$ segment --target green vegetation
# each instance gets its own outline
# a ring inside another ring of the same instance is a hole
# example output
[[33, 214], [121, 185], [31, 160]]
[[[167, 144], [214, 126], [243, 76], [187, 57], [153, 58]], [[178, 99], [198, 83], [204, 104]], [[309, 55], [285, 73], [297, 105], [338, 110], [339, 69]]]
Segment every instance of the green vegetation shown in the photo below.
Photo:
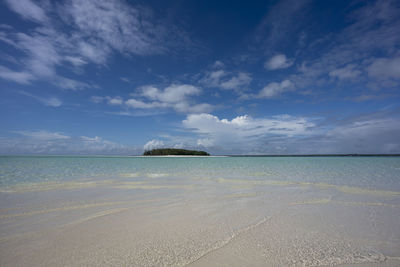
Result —
[[205, 156], [209, 156], [210, 154], [204, 151], [189, 150], [181, 149], [167, 148], [164, 148], [160, 149], [154, 149], [146, 151], [142, 154], [145, 156], [165, 155], [186, 155]]

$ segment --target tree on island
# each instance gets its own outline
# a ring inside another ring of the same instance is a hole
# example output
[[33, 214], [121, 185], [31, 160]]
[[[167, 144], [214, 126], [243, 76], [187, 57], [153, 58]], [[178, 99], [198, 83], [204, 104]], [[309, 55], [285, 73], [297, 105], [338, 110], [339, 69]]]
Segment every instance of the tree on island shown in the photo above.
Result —
[[167, 155], [186, 155], [205, 156], [209, 156], [210, 154], [204, 151], [188, 150], [184, 149], [166, 148], [159, 148], [161, 149], [156, 149], [148, 150], [143, 153], [144, 156]]

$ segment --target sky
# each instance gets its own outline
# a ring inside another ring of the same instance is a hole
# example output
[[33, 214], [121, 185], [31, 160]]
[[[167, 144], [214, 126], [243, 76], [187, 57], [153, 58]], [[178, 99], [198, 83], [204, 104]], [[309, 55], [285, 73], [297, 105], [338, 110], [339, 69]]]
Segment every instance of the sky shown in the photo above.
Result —
[[156, 0], [137, 1], [119, 0], [102, 1], [91, 0], [0, 0], [0, 154], [138, 155], [149, 149], [168, 147], [205, 150], [215, 155], [243, 154], [400, 153], [400, 1], [322, 0], [240, 1], [228, 0], [211, 1], [179, 0], [170, 1]]

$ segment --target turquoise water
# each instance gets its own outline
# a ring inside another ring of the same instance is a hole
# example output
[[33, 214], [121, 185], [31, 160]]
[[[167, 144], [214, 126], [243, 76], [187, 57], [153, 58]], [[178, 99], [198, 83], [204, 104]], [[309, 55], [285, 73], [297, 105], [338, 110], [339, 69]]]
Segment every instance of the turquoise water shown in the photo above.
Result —
[[50, 156], [46, 157], [36, 156], [2, 156], [0, 160], [0, 187], [7, 187], [27, 183], [58, 182], [71, 181], [83, 179], [121, 179], [121, 177], [154, 178], [170, 179], [175, 178], [190, 180], [199, 178], [216, 179], [220, 178], [229, 179], [239, 179], [281, 181], [304, 183], [323, 183], [344, 186], [353, 186], [370, 189], [400, 191], [400, 157], [192, 157], [175, 158], [157, 157], [98, 157]]

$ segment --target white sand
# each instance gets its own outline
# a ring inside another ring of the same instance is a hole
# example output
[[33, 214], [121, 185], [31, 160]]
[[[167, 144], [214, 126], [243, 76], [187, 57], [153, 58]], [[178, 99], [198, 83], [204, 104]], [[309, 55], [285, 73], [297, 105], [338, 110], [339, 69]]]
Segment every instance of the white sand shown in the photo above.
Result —
[[374, 194], [367, 191], [356, 192], [342, 191], [335, 187], [285, 184], [273, 184], [245, 186], [227, 182], [205, 180], [188, 187], [157, 187], [139, 183], [112, 184], [104, 182], [85, 187], [75, 188], [69, 184], [63, 189], [62, 185], [32, 192], [0, 193], [0, 266], [244, 266], [400, 266], [400, 201], [397, 195]]

